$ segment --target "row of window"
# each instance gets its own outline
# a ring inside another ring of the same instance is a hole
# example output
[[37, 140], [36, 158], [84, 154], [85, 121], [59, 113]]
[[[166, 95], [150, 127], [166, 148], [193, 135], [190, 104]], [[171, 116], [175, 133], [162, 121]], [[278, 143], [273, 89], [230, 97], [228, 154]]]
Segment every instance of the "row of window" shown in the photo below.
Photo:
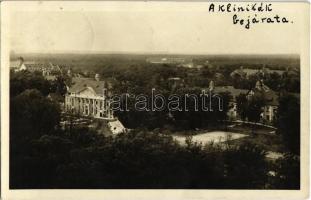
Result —
[[84, 103], [89, 104], [93, 104], [93, 101], [95, 105], [99, 105], [100, 109], [101, 108], [105, 105], [107, 106], [107, 102], [105, 102], [105, 100], [88, 99], [84, 98], [86, 99], [82, 98], [78, 98], [66, 97], [67, 98], [66, 103], [67, 104], [71, 104], [69, 105], [74, 106], [75, 104], [75, 100], [76, 98], [76, 103], [81, 104], [79, 103], [86, 104]]
[[73, 111], [75, 113], [79, 113], [84, 115], [88, 115], [92, 114], [94, 116], [98, 115], [99, 113], [100, 117], [106, 117], [113, 114], [112, 113], [110, 110], [99, 110], [95, 107], [94, 109], [91, 107], [87, 105], [85, 105], [81, 107], [77, 107], [75, 108], [70, 105], [66, 105], [66, 110], [69, 111]]

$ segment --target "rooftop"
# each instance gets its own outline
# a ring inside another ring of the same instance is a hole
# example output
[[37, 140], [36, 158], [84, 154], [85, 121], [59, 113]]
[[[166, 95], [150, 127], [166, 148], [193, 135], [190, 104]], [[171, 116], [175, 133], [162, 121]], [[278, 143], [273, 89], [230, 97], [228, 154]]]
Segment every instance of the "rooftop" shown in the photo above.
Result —
[[110, 82], [107, 80], [96, 81], [95, 79], [89, 78], [72, 78], [72, 85], [69, 89], [69, 92], [73, 93], [77, 93], [83, 90], [87, 87], [91, 87], [98, 95], [103, 95], [103, 89], [108, 89], [112, 87], [111, 82]]

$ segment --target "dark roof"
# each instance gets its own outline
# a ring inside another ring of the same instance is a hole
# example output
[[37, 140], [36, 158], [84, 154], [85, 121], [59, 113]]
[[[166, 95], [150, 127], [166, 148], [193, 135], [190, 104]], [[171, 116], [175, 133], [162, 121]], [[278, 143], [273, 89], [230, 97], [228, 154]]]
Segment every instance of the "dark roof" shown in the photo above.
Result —
[[279, 105], [279, 100], [278, 102], [279, 97], [278, 97], [277, 93], [270, 89], [268, 90], [259, 90], [255, 88], [251, 90], [253, 91], [255, 96], [257, 96], [261, 95], [264, 99], [266, 105], [277, 106]]
[[69, 88], [69, 92], [76, 93], [77, 93], [83, 90], [87, 87], [91, 87], [98, 95], [103, 95], [103, 89], [110, 89], [112, 85], [111, 84], [109, 81], [96, 81], [95, 79], [87, 78], [72, 78], [72, 83], [73, 85]]

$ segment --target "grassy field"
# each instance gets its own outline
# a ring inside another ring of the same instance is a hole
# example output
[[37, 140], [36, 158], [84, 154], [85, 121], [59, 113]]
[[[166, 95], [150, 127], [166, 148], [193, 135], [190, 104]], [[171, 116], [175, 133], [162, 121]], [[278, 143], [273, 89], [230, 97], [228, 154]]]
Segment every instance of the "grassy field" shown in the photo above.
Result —
[[[253, 126], [248, 124], [239, 124], [233, 127], [223, 128], [217, 131], [212, 129], [208, 130], [187, 131], [183, 131], [171, 133], [178, 139], [181, 140], [187, 136], [192, 135], [194, 140], [195, 141], [204, 143], [205, 142], [209, 142], [213, 140], [214, 142], [224, 142], [225, 136], [223, 133], [233, 133], [233, 136], [230, 140], [230, 144], [240, 144], [244, 142], [250, 142], [262, 147], [267, 151], [276, 152], [284, 152], [284, 147], [282, 143], [280, 135], [275, 134], [275, 129], [261, 126], [257, 125]], [[219, 141], [219, 137], [223, 137], [220, 141]], [[217, 132], [219, 134], [212, 134]], [[236, 138], [234, 135], [236, 133]]]

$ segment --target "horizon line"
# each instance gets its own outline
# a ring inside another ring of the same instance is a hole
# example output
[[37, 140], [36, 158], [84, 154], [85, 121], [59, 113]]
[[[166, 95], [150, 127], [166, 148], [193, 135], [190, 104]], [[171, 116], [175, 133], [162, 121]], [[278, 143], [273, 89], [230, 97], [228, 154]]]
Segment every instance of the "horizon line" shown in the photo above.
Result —
[[296, 56], [300, 57], [300, 53], [272, 53], [268, 54], [262, 53], [185, 53], [175, 52], [177, 53], [171, 52], [162, 51], [154, 52], [134, 51], [64, 51], [44, 52], [18, 52], [12, 51], [11, 50], [10, 55], [18, 55], [23, 54], [27, 55], [32, 54], [39, 54], [43, 55], [48, 54], [86, 54], [90, 55], [94, 54], [119, 55], [125, 54], [130, 55], [184, 55], [211, 56], [215, 55], [220, 56], [272, 56]]

